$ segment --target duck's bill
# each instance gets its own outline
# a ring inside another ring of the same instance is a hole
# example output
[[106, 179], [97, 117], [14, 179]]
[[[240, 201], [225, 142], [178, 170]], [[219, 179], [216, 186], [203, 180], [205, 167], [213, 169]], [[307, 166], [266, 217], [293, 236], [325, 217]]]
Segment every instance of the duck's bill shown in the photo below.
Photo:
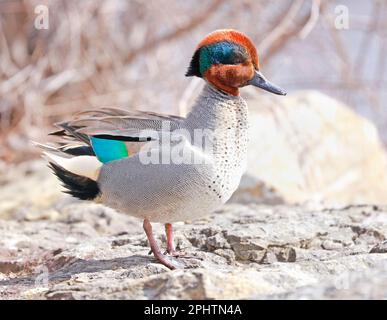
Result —
[[252, 85], [260, 88], [272, 93], [279, 95], [285, 95], [287, 94], [284, 90], [267, 80], [261, 72], [255, 70], [255, 74], [253, 78], [246, 84], [251, 85]]

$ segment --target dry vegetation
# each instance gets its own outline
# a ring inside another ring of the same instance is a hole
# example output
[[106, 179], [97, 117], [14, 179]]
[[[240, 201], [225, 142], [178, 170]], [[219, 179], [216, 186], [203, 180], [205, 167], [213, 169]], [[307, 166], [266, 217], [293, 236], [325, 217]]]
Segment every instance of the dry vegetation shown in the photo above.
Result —
[[[82, 109], [92, 106], [118, 105], [130, 108], [137, 108], [173, 113], [183, 113], [200, 85], [200, 81], [185, 78], [184, 73], [194, 47], [203, 35], [216, 28], [231, 27], [247, 32], [259, 46], [263, 63], [268, 70], [273, 60], [293, 42], [305, 41], [320, 22], [332, 37], [327, 43], [335, 51], [330, 56], [335, 63], [342, 87], [361, 87], [351, 72], [353, 66], [349, 62], [347, 48], [343, 45], [341, 35], [333, 30], [331, 1], [309, 0], [256, 1], [252, 0], [237, 1], [223, 0], [193, 1], [169, 1], [78, 0], [0, 0], [0, 158], [8, 162], [20, 161], [36, 155], [29, 143], [30, 139], [43, 139], [52, 123]], [[378, 18], [354, 23], [366, 27], [366, 34], [385, 32], [382, 23], [385, 12], [384, 1], [375, 1], [374, 12]], [[48, 4], [50, 30], [38, 30], [34, 29], [35, 5]], [[377, 97], [365, 88], [366, 98], [370, 99], [373, 105], [378, 105]], [[385, 61], [383, 53], [378, 64], [384, 67]], [[361, 45], [366, 45], [369, 40], [365, 37]], [[384, 75], [377, 74], [381, 84]], [[355, 64], [361, 65], [361, 55]]]

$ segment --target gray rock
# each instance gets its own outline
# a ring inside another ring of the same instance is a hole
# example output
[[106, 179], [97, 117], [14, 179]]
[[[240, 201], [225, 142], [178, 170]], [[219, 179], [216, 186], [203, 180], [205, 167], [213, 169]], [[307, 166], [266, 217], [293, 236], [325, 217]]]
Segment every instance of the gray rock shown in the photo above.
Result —
[[[156, 262], [152, 255], [148, 255], [149, 249], [141, 221], [96, 204], [81, 202], [53, 192], [50, 202], [45, 196], [43, 205], [36, 199], [17, 197], [13, 204], [8, 200], [6, 219], [0, 220], [0, 297], [22, 299], [265, 299], [298, 299], [387, 298], [386, 274], [387, 266], [386, 240], [387, 234], [387, 206], [351, 206], [330, 209], [323, 206], [315, 207], [311, 205], [299, 206], [230, 203], [208, 217], [195, 221], [175, 224], [175, 240], [178, 248], [186, 252], [188, 257], [177, 259], [186, 269], [171, 271]], [[164, 226], [155, 223], [154, 231], [160, 244], [165, 247]], [[12, 181], [3, 185], [10, 190], [18, 190]], [[24, 206], [28, 214], [20, 214], [20, 206]], [[33, 211], [40, 213], [32, 218], [28, 213]], [[28, 181], [35, 182], [37, 178], [32, 174]], [[38, 177], [44, 178], [46, 173], [39, 172]], [[46, 214], [54, 210], [56, 215]]]

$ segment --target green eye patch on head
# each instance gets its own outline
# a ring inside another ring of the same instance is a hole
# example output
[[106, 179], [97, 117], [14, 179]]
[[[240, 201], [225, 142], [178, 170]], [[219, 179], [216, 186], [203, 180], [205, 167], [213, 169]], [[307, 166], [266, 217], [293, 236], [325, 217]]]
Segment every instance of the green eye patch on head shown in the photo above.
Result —
[[188, 71], [186, 75], [189, 76], [194, 75], [202, 77], [207, 70], [214, 64], [230, 64], [234, 65], [243, 63], [249, 58], [247, 51], [242, 46], [232, 42], [226, 41], [219, 42], [204, 46], [196, 51], [193, 57]]
[[229, 42], [219, 42], [204, 47], [200, 49], [199, 63], [200, 69], [200, 73], [203, 75], [206, 70], [210, 68], [214, 64], [236, 64], [243, 63], [247, 58], [247, 53], [244, 48], [239, 45]]

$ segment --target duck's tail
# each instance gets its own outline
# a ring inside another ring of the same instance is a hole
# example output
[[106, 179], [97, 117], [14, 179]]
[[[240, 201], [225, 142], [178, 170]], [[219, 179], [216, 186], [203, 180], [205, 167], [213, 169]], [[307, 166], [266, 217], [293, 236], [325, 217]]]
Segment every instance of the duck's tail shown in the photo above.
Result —
[[69, 171], [65, 169], [59, 165], [53, 162], [49, 162], [49, 166], [53, 171], [54, 173], [63, 184], [63, 187], [67, 189], [65, 192], [69, 194], [82, 200], [96, 200], [100, 194], [100, 189], [97, 182], [85, 176], [78, 175]]
[[89, 150], [88, 146], [60, 146], [58, 147], [35, 143], [35, 145], [43, 149], [44, 150], [43, 155], [49, 162], [49, 166], [67, 190], [65, 192], [73, 196], [83, 200], [97, 200], [97, 198], [100, 194], [100, 190], [97, 181], [102, 164], [93, 153]]

